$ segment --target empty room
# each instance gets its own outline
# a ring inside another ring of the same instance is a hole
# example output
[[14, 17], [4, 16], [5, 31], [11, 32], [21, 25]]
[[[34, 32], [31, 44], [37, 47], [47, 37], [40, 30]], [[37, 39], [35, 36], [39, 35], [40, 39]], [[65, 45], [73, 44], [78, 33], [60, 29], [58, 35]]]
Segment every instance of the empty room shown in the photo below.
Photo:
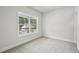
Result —
[[3, 53], [78, 53], [79, 51], [79, 23], [78, 18], [79, 20], [79, 7], [73, 6], [0, 6], [0, 52]]

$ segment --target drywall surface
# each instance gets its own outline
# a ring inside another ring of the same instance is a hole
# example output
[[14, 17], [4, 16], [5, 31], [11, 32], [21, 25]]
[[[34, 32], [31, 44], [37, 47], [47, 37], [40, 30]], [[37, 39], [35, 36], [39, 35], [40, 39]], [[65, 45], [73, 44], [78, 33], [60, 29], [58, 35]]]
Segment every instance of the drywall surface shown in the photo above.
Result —
[[49, 37], [58, 39], [66, 41], [75, 42], [77, 41], [74, 39], [74, 8], [72, 7], [66, 7], [52, 11], [49, 13], [45, 13], [43, 16], [43, 35]]
[[[2, 35], [3, 35], [3, 32], [2, 32], [2, 25], [3, 23], [2, 23], [3, 22], [3, 13], [2, 12], [3, 12], [2, 8], [0, 8], [0, 41], [2, 41]], [[2, 42], [0, 42], [0, 43], [2, 43]], [[1, 44], [0, 45], [1, 45]]]
[[79, 7], [76, 7], [76, 11], [77, 17], [77, 47], [79, 51]]
[[77, 44], [77, 10], [75, 6], [74, 9], [74, 38], [76, 41]]
[[[3, 7], [0, 7], [0, 23], [2, 23], [2, 25], [0, 25], [2, 29], [1, 33], [0, 33], [1, 35], [0, 36], [2, 35], [2, 37], [0, 38], [0, 51], [2, 51], [2, 48], [4, 50], [8, 49], [8, 46], [10, 48], [11, 46], [15, 46], [15, 44], [18, 44], [18, 43], [20, 44], [20, 42], [22, 42], [22, 41], [28, 41], [41, 36], [41, 14], [38, 12], [27, 7], [24, 7], [24, 6], [16, 6], [15, 8], [14, 6], [3, 6]], [[38, 27], [39, 28], [39, 32], [32, 35], [24, 36], [23, 37], [18, 37], [18, 34], [17, 34], [17, 25], [19, 24], [17, 23], [17, 14], [18, 12], [22, 12], [30, 15], [29, 15], [38, 16], [38, 20], [39, 20]], [[3, 14], [3, 15], [2, 15]], [[2, 21], [2, 22], [1, 22]], [[2, 33], [2, 34], [1, 33]]]

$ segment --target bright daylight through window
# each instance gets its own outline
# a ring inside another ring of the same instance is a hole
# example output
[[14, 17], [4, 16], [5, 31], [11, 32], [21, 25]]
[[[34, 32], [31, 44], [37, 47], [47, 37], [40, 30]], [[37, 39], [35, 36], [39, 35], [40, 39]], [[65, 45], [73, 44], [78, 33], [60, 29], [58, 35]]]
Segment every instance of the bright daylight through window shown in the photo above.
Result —
[[38, 23], [38, 18], [36, 16], [32, 16], [21, 13], [19, 13], [19, 18], [18, 16], [19, 22], [19, 35], [25, 35], [32, 34], [38, 32], [38, 27], [37, 29], [38, 25], [37, 27]]

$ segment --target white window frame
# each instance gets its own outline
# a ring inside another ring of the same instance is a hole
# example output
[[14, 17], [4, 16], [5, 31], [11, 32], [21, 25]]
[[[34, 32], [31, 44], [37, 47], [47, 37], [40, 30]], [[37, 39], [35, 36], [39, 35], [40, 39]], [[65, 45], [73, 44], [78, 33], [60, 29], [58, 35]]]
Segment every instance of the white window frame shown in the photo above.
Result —
[[[18, 32], [17, 30], [18, 33], [19, 38], [20, 37], [28, 35], [32, 35], [36, 33], [38, 33], [38, 18], [39, 17], [30, 15], [20, 12], [18, 12], [18, 18], [17, 16], [18, 24], [17, 22], [18, 26], [17, 29], [18, 27]], [[19, 30], [20, 32], [19, 27], [19, 16], [27, 18], [28, 16], [29, 26], [29, 33], [27, 33], [19, 34]], [[37, 27], [35, 28], [37, 28], [35, 32], [30, 32], [30, 17], [35, 18], [37, 22]]]

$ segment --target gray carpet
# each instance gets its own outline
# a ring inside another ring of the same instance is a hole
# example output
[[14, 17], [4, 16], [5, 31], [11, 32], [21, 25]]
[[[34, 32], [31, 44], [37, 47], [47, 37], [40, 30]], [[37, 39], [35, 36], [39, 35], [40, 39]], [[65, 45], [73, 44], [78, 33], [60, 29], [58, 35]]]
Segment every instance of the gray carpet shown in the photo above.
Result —
[[26, 43], [22, 45], [15, 48], [11, 49], [7, 51], [4, 52], [6, 53], [78, 53], [79, 51], [77, 49], [77, 45], [74, 43], [64, 41], [55, 39], [51, 39], [47, 38], [44, 37], [44, 38], [37, 39], [28, 43]]

